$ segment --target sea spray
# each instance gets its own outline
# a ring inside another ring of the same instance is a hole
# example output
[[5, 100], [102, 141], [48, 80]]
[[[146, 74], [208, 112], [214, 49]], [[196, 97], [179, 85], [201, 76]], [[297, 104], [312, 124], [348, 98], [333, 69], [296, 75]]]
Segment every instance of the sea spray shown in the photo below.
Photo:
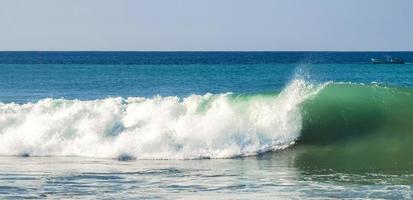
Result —
[[122, 157], [141, 159], [187, 159], [210, 158], [227, 158], [239, 156], [246, 156], [285, 148], [293, 144], [299, 136], [302, 126], [302, 118], [299, 105], [306, 99], [317, 93], [322, 88], [307, 83], [300, 79], [292, 81], [281, 93], [269, 95], [238, 95], [230, 93], [218, 94], [192, 95], [186, 98], [157, 96], [152, 98], [131, 97], [127, 98], [110, 98], [88, 101], [57, 99], [43, 99], [36, 103], [18, 104], [13, 103], [5, 104], [0, 104], [0, 155], [55, 156], [77, 156], [111, 158]]

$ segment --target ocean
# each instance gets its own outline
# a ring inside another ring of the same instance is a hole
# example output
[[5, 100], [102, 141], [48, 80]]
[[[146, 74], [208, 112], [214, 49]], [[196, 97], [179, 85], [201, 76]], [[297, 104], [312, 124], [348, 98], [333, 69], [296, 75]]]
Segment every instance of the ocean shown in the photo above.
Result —
[[[413, 52], [0, 52], [0, 199], [36, 198], [45, 199], [118, 199], [128, 198], [155, 199], [413, 199], [413, 113]], [[405, 59], [406, 64], [370, 64], [370, 58], [385, 58], [389, 56]]]

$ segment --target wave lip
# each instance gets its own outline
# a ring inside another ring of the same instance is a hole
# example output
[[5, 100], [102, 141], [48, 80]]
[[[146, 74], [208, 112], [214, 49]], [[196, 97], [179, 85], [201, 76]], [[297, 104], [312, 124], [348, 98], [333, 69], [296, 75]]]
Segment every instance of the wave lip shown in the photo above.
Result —
[[317, 93], [320, 88], [299, 79], [293, 81], [279, 94], [266, 95], [260, 94], [253, 95], [217, 94], [193, 95], [186, 98], [166, 97], [143, 98], [137, 97], [125, 98], [109, 98], [90, 101], [55, 99], [44, 99], [36, 103], [18, 104], [0, 104], [0, 155], [55, 156], [77, 156], [111, 158], [164, 159], [228, 158], [239, 156], [247, 156], [286, 148], [294, 143], [299, 136], [302, 126], [302, 119], [299, 106], [304, 100]]

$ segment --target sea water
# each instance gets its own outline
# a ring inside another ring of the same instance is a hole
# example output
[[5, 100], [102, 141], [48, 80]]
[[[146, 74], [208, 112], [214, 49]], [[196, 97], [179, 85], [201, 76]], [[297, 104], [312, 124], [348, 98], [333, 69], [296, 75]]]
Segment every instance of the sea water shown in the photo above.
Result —
[[[0, 52], [0, 198], [119, 198], [190, 199], [197, 198], [230, 199], [375, 198], [397, 199], [413, 197], [413, 149], [410, 144], [413, 139], [413, 69], [411, 52], [152, 52]], [[408, 62], [403, 65], [378, 65], [369, 63], [370, 57], [400, 56]]]

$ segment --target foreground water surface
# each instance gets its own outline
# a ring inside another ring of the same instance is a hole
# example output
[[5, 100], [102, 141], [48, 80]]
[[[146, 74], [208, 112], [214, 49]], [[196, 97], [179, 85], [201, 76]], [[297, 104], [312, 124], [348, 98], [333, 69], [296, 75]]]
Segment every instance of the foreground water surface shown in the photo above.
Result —
[[268, 154], [263, 156], [232, 159], [204, 160], [145, 160], [121, 161], [110, 159], [105, 159], [33, 157], [24, 158], [14, 157], [1, 157], [0, 194], [1, 198], [15, 199], [20, 198], [51, 198], [55, 199], [100, 198], [116, 198], [175, 199], [200, 199], [204, 198], [225, 199], [272, 199], [276, 198], [291, 199], [366, 198], [393, 199], [406, 199], [413, 198], [413, 171], [409, 169], [398, 170], [357, 168], [356, 166], [351, 170], [346, 170], [334, 165], [324, 168], [301, 163], [300, 158], [306, 150], [290, 150], [279, 153]]

